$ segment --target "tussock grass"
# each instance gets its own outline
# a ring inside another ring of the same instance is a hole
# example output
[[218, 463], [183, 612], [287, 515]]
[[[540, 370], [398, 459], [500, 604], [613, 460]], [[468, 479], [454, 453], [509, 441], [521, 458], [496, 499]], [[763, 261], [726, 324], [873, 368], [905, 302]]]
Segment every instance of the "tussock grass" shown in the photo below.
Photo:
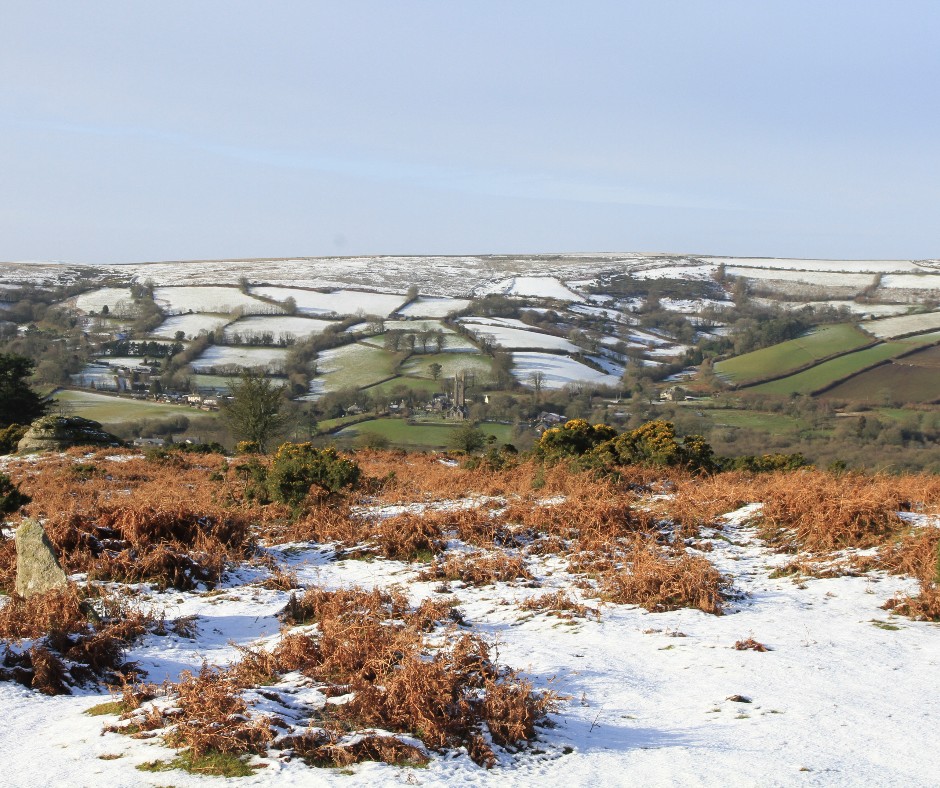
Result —
[[[452, 625], [453, 605], [435, 599], [412, 609], [401, 594], [352, 588], [334, 591], [312, 588], [289, 602], [282, 616], [287, 624], [317, 623], [315, 631], [286, 632], [273, 651], [244, 649], [240, 660], [224, 670], [206, 666], [197, 674], [184, 674], [181, 680], [164, 688], [173, 703], [130, 712], [117, 730], [163, 728], [167, 743], [182, 750], [183, 756], [196, 760], [218, 753], [237, 758], [274, 749], [290, 751], [312, 764], [343, 766], [363, 760], [382, 760], [392, 763], [420, 765], [428, 761], [427, 750], [394, 734], [416, 737], [430, 750], [444, 751], [464, 747], [479, 764], [490, 766], [497, 762], [493, 746], [512, 746], [535, 738], [536, 726], [558, 702], [552, 693], [535, 693], [530, 683], [492, 661], [489, 646], [479, 637], [464, 633], [429, 648], [424, 634], [446, 622]], [[314, 681], [327, 697], [344, 696], [346, 702], [326, 704], [303, 729], [253, 713], [242, 696], [245, 689], [272, 684], [286, 673], [295, 671]], [[276, 736], [274, 724], [290, 730]]]
[[[14, 594], [0, 610], [0, 637], [7, 642], [0, 667], [0, 680], [13, 680], [49, 695], [70, 694], [70, 687], [102, 679], [118, 683], [137, 669], [123, 662], [125, 650], [136, 639], [154, 627], [155, 621], [152, 616], [130, 608], [117, 598], [103, 597], [96, 600], [83, 599], [74, 585], [26, 598]], [[25, 650], [10, 647], [27, 640], [31, 645]]]
[[625, 556], [624, 565], [601, 574], [600, 593], [603, 600], [616, 603], [640, 605], [653, 613], [681, 608], [690, 607], [717, 615], [722, 612], [723, 592], [729, 583], [707, 559], [685, 553], [672, 554], [652, 542], [636, 542]]
[[493, 584], [497, 582], [509, 582], [519, 580], [533, 581], [534, 577], [527, 567], [523, 557], [503, 552], [489, 553], [474, 553], [450, 552], [436, 559], [419, 576], [419, 580], [438, 580], [459, 581], [472, 586], [480, 586]]

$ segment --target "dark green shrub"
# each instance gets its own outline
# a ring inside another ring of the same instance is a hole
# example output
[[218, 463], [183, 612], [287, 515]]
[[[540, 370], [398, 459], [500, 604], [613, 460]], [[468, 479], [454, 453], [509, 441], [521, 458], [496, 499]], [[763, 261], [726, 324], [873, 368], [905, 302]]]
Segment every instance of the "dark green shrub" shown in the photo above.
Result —
[[292, 505], [300, 504], [307, 496], [314, 485], [325, 493], [334, 493], [346, 488], [354, 487], [358, 482], [361, 474], [359, 466], [354, 462], [340, 456], [334, 448], [317, 449], [310, 443], [295, 444], [286, 442], [279, 447], [267, 475], [267, 488], [273, 500]]
[[598, 446], [592, 451], [586, 463], [589, 467], [606, 468], [631, 465], [640, 465], [656, 467], [680, 467], [695, 471], [711, 471], [717, 468], [712, 448], [701, 435], [677, 436], [673, 423], [662, 420], [655, 420], [642, 425], [636, 429], [620, 434]]
[[785, 454], [776, 453], [757, 456], [751, 455], [729, 458], [722, 458], [720, 465], [722, 470], [740, 470], [754, 472], [788, 471], [804, 467], [810, 464], [802, 453]]
[[0, 430], [0, 455], [7, 454], [12, 454], [16, 452], [18, 443], [27, 432], [29, 426], [17, 424], [10, 424]]
[[564, 457], [581, 456], [603, 443], [612, 439], [617, 435], [616, 430], [608, 425], [600, 424], [592, 425], [584, 419], [574, 419], [567, 422], [562, 426], [547, 429], [542, 435], [535, 449], [536, 455], [543, 459], [550, 460], [556, 460]]
[[4, 474], [0, 473], [0, 514], [13, 513], [30, 502], [31, 497], [21, 492], [15, 484]]

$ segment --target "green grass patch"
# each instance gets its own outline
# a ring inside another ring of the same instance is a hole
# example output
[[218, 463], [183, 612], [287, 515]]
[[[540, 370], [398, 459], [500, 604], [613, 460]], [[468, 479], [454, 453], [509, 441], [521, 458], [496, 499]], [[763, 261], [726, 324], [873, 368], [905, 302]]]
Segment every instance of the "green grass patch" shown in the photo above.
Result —
[[465, 352], [457, 353], [449, 353], [445, 352], [438, 354], [418, 354], [410, 356], [401, 366], [400, 373], [430, 379], [429, 364], [438, 363], [442, 366], [441, 378], [453, 378], [461, 372], [471, 373], [477, 376], [478, 382], [489, 381], [492, 373], [492, 358], [478, 353]]
[[324, 392], [331, 392], [347, 388], [362, 388], [370, 386], [395, 375], [399, 359], [397, 355], [377, 346], [363, 343], [356, 343], [322, 352], [317, 362], [320, 372], [316, 378], [322, 385]]
[[836, 354], [848, 352], [871, 343], [874, 339], [852, 323], [823, 326], [798, 338], [720, 362], [714, 366], [716, 371], [724, 380], [737, 384], [754, 382], [795, 370]]
[[126, 711], [122, 701], [108, 701], [96, 705], [86, 709], [84, 713], [90, 716], [119, 715]]
[[[335, 436], [340, 440], [354, 440], [359, 434], [368, 433], [379, 435], [388, 439], [391, 445], [405, 448], [428, 449], [441, 449], [449, 446], [454, 431], [460, 424], [456, 422], [449, 423], [440, 421], [409, 424], [405, 419], [383, 418], [359, 423], [342, 430]], [[494, 435], [499, 443], [505, 443], [511, 441], [512, 429], [511, 425], [484, 423], [477, 426], [486, 434]]]
[[228, 777], [244, 777], [254, 775], [254, 770], [250, 767], [238, 756], [219, 752], [210, 752], [196, 759], [187, 751], [170, 761], [156, 760], [142, 763], [137, 765], [135, 769], [146, 772], [163, 772], [178, 769], [194, 774]]
[[899, 340], [884, 343], [823, 362], [811, 368], [787, 377], [752, 387], [749, 391], [771, 394], [786, 395], [795, 393], [809, 394], [848, 376], [861, 372], [879, 363], [910, 351], [914, 345], [910, 340]]
[[420, 392], [426, 394], [432, 394], [440, 392], [446, 388], [447, 384], [443, 378], [436, 381], [429, 378], [423, 378], [408, 376], [398, 376], [366, 389], [370, 392], [375, 393], [387, 393], [399, 387], [404, 386], [410, 390]]
[[187, 407], [106, 395], [94, 392], [66, 390], [60, 390], [55, 396], [56, 402], [66, 405], [71, 414], [94, 420], [104, 424], [116, 424], [143, 419], [168, 418], [179, 415], [185, 415], [192, 420], [216, 418], [212, 414]]

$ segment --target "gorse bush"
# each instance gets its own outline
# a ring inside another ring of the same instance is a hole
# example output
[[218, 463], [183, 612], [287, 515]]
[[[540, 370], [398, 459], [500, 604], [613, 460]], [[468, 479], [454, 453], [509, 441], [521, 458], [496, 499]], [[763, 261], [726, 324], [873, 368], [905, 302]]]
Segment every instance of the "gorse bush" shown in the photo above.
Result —
[[[719, 463], [722, 470], [740, 470], [760, 473], [795, 470], [809, 465], [810, 463], [802, 453], [785, 454], [775, 453], [776, 454], [750, 455], [731, 458], [722, 458]], [[841, 467], [844, 471], [844, 462]]]
[[29, 428], [25, 425], [11, 424], [3, 428], [0, 428], [0, 455], [7, 454], [12, 454], [16, 452], [19, 441], [23, 438]]
[[716, 470], [716, 463], [712, 448], [701, 435], [678, 436], [673, 423], [662, 420], [651, 421], [636, 429], [619, 434], [612, 427], [602, 424], [591, 425], [585, 419], [573, 419], [561, 426], [544, 431], [536, 447], [536, 456], [549, 461], [570, 457], [582, 458], [581, 464], [585, 467], [604, 470], [633, 465], [652, 467], [677, 467], [699, 472]]
[[334, 448], [317, 449], [310, 443], [295, 444], [285, 443], [278, 448], [267, 474], [267, 486], [272, 500], [290, 505], [298, 505], [306, 498], [314, 486], [324, 493], [335, 493], [345, 488], [352, 488], [359, 482], [360, 468], [356, 463], [340, 456]]
[[542, 435], [536, 447], [537, 456], [549, 460], [555, 460], [565, 457], [580, 456], [593, 449], [604, 442], [614, 438], [617, 434], [613, 428], [603, 424], [590, 425], [585, 419], [575, 419], [567, 421], [563, 426], [548, 429]]
[[0, 514], [13, 513], [30, 502], [31, 497], [21, 492], [17, 486], [4, 474], [0, 473]]
[[621, 434], [593, 449], [591, 460], [600, 465], [613, 466], [641, 465], [655, 467], [678, 467], [693, 471], [710, 471], [715, 469], [714, 451], [701, 435], [678, 436], [673, 423], [662, 420], [654, 420], [635, 429]]

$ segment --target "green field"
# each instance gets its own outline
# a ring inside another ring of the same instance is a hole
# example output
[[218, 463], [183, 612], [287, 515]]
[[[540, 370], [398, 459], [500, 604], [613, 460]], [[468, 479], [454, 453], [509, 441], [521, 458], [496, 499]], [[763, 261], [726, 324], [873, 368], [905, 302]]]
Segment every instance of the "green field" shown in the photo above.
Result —
[[722, 378], [732, 383], [743, 384], [759, 381], [799, 369], [822, 359], [859, 348], [871, 343], [874, 339], [851, 323], [823, 326], [799, 338], [719, 362], [715, 366], [716, 373]]
[[895, 357], [909, 351], [918, 346], [936, 341], [937, 334], [928, 334], [884, 343], [835, 358], [788, 377], [755, 386], [747, 390], [760, 393], [787, 395], [795, 393], [802, 394], [809, 394], [850, 375], [860, 372], [881, 362]]
[[883, 365], [855, 376], [826, 392], [825, 397], [863, 402], [897, 402], [928, 403], [940, 400], [940, 347], [931, 347], [900, 359], [889, 365]]
[[[335, 437], [342, 441], [351, 441], [363, 433], [379, 435], [388, 439], [392, 445], [405, 448], [436, 449], [447, 448], [455, 429], [459, 426], [458, 422], [447, 423], [442, 421], [414, 424], [409, 424], [405, 419], [382, 418], [360, 423], [342, 430]], [[495, 436], [500, 444], [511, 441], [512, 428], [509, 424], [483, 423], [478, 426], [484, 433]]]
[[150, 401], [144, 401], [83, 391], [61, 390], [55, 396], [55, 402], [63, 404], [70, 413], [105, 424], [116, 424], [143, 419], [152, 419], [167, 418], [179, 415], [185, 415], [192, 420], [199, 419], [213, 419], [216, 415], [185, 406], [163, 404]]
[[471, 372], [476, 375], [480, 383], [489, 381], [492, 367], [492, 361], [490, 357], [477, 353], [449, 353], [445, 352], [440, 354], [419, 354], [413, 355], [399, 368], [402, 374], [413, 375], [431, 379], [431, 375], [428, 368], [431, 363], [439, 363], [442, 367], [441, 378], [453, 378], [462, 371]]
[[397, 387], [404, 386], [413, 391], [419, 392], [423, 394], [433, 394], [443, 391], [447, 384], [444, 379], [436, 381], [430, 378], [423, 378], [408, 376], [398, 376], [374, 386], [369, 387], [365, 390], [373, 394], [380, 393], [385, 394]]
[[362, 343], [355, 343], [323, 352], [317, 362], [320, 371], [315, 380], [322, 381], [323, 392], [332, 392], [347, 388], [361, 388], [372, 385], [386, 378], [394, 376], [399, 358], [394, 354], [374, 345]]

